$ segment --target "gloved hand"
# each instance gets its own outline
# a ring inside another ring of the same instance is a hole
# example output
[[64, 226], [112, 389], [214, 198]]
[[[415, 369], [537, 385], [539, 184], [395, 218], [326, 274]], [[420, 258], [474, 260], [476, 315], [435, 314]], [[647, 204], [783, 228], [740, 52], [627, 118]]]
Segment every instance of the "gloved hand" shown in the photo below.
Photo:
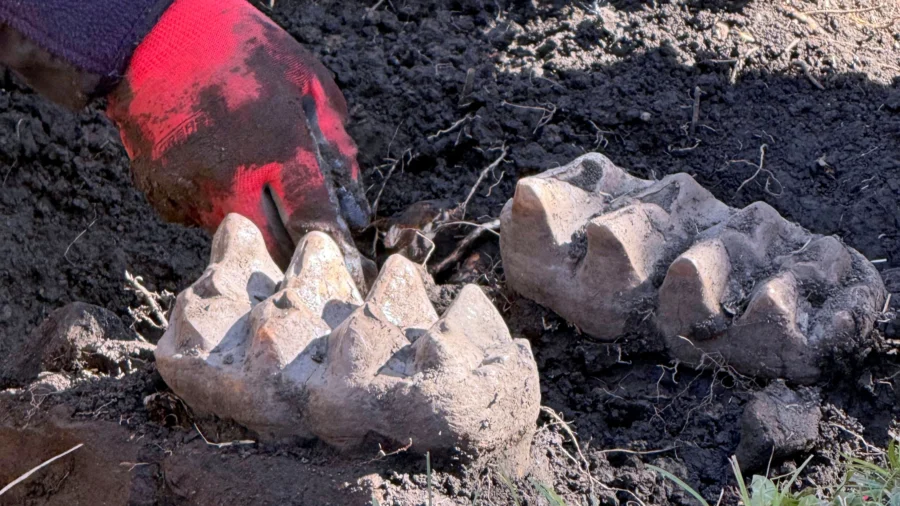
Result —
[[227, 213], [236, 212], [252, 220], [263, 233], [272, 256], [283, 266], [289, 261], [296, 242], [311, 229], [329, 232], [343, 248], [351, 272], [364, 289], [364, 271], [371, 273], [375, 266], [361, 257], [354, 246], [350, 231], [368, 226], [370, 211], [360, 184], [355, 145], [342, 126], [348, 115], [345, 100], [326, 69], [290, 36], [244, 0], [174, 0], [134, 51], [121, 81], [109, 95], [108, 114], [118, 126], [132, 163], [135, 184], [167, 221], [199, 225], [213, 232]]

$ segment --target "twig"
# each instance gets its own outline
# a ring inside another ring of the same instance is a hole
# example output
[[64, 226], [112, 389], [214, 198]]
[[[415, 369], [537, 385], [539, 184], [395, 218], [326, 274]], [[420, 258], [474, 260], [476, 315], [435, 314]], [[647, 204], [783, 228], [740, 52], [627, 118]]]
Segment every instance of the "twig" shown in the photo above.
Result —
[[483, 224], [471, 224], [478, 227], [459, 242], [453, 252], [445, 258], [436, 266], [431, 271], [434, 275], [442, 272], [460, 260], [462, 256], [466, 253], [473, 243], [481, 237], [487, 230], [499, 236], [496, 230], [499, 229], [500, 223], [499, 218], [490, 222]]
[[105, 413], [103, 409], [107, 407], [116, 401], [116, 399], [112, 399], [93, 410], [88, 412], [80, 412], [75, 414], [75, 416], [90, 416], [94, 419], [96, 419], [101, 415]]
[[33, 468], [10, 483], [2, 489], [0, 489], [0, 497], [17, 484], [20, 483], [42, 468], [71, 453], [83, 446], [82, 442], [72, 448], [56, 456]]
[[470, 94], [474, 86], [475, 69], [470, 67], [467, 71], [463, 89], [462, 90], [458, 103], [458, 106], [464, 106], [466, 97]]
[[[765, 155], [767, 147], [766, 143], [760, 146], [760, 157], [758, 165], [745, 160], [732, 160], [727, 163], [744, 163], [757, 168], [757, 169], [752, 176], [743, 181], [735, 193], [736, 196], [746, 185], [754, 180], [761, 172], [765, 172], [768, 176], [764, 189], [768, 193], [776, 198], [783, 195], [783, 186], [780, 182], [770, 170], [764, 168]], [[778, 193], [772, 192], [769, 188], [770, 180], [771, 180], [778, 184], [780, 190]]]
[[87, 227], [87, 228], [80, 232], [66, 248], [64, 254], [64, 259], [72, 265], [76, 265], [68, 259], [67, 255], [73, 245], [96, 223], [97, 219], [94, 219]]
[[461, 218], [464, 218], [467, 206], [474, 195], [477, 189], [487, 174], [497, 167], [505, 158], [508, 153], [508, 149], [504, 144], [501, 148], [502, 152], [500, 156], [492, 163], [483, 169], [475, 183], [464, 201], [457, 209]]
[[690, 135], [693, 136], [696, 130], [696, 127], [699, 120], [700, 106], [700, 101], [701, 91], [699, 86], [695, 86], [694, 90], [692, 119], [690, 129]]
[[608, 146], [608, 142], [609, 142], [606, 138], [606, 134], [615, 134], [609, 131], [600, 129], [597, 124], [590, 120], [587, 121], [591, 124], [595, 131], [595, 143], [594, 150], [600, 149], [602, 143], [602, 148], [604, 149]]
[[876, 446], [868, 443], [864, 437], [858, 433], [844, 426], [834, 422], [829, 422], [828, 425], [840, 429], [844, 431], [855, 438], [863, 444], [866, 448], [866, 450], [876, 454], [883, 455], [885, 452]]
[[400, 158], [393, 163], [384, 179], [381, 187], [376, 197], [372, 206], [372, 216], [376, 218], [380, 201], [380, 200], [387, 183], [398, 165], [405, 165], [407, 162], [406, 158], [408, 154], [410, 162], [416, 155], [411, 153], [411, 149], [408, 149], [402, 153]]
[[505, 171], [501, 171], [501, 173], [499, 177], [496, 182], [489, 187], [488, 191], [485, 196], [486, 197], [490, 197], [493, 189], [499, 185], [502, 181], [502, 180], [505, 175]]
[[804, 23], [808, 26], [813, 33], [819, 33], [819, 27], [818, 23], [814, 20], [806, 13], [798, 11], [787, 6], [782, 12], [790, 18], [795, 19]]
[[124, 462], [120, 462], [120, 466], [124, 467], [125, 466], [129, 466], [128, 470], [129, 472], [133, 470], [138, 467], [141, 467], [151, 465], [151, 463], [147, 462], [134, 462], [122, 461]]
[[556, 104], [548, 103], [551, 109], [544, 107], [528, 106], [510, 103], [504, 100], [499, 104], [502, 106], [508, 106], [522, 109], [543, 111], [543, 113], [534, 130], [533, 129], [533, 134], [537, 132], [537, 130], [551, 121], [557, 109]]
[[884, 6], [877, 6], [865, 8], [847, 9], [830, 9], [807, 11], [803, 11], [803, 14], [839, 14], [862, 13], [877, 10], [884, 8]]
[[378, 0], [373, 6], [366, 10], [364, 14], [362, 19], [365, 20], [370, 14], [376, 10], [383, 4], [385, 0]]
[[432, 472], [431, 463], [430, 452], [426, 452], [426, 461], [427, 483], [427, 506], [433, 506], [432, 478]]
[[56, 484], [56, 485], [49, 489], [47, 495], [50, 496], [54, 495], [60, 489], [62, 485], [65, 481], [70, 475], [71, 471], [67, 470], [65, 474]]
[[168, 322], [161, 307], [159, 305], [156, 299], [159, 296], [155, 296], [141, 284], [142, 279], [140, 277], [136, 277], [126, 270], [125, 273], [125, 279], [128, 285], [137, 293], [141, 296], [148, 305], [152, 314], [161, 328], [166, 329], [168, 326]]
[[581, 449], [577, 438], [569, 425], [562, 417], [549, 407], [541, 406], [540, 410], [549, 416], [566, 432], [574, 446], [580, 459], [580, 467], [582, 467], [585, 474], [588, 478], [591, 485], [592, 492], [596, 480], [590, 473], [590, 467], [589, 462], [584, 455]]
[[256, 444], [256, 441], [252, 440], [238, 440], [229, 442], [221, 443], [216, 443], [210, 442], [200, 430], [196, 424], [197, 423], [193, 423], [194, 428], [196, 429], [198, 433], [206, 444], [217, 448], [221, 448], [233, 446], [238, 445], [247, 445]]
[[598, 453], [624, 453], [638, 455], [649, 455], [668, 452], [671, 451], [676, 450], [676, 447], [672, 446], [663, 449], [646, 451], [639, 451], [624, 449], [611, 449], [598, 451]]
[[431, 256], [436, 249], [436, 245], [432, 238], [428, 237], [419, 230], [413, 229], [416, 235], [426, 240], [430, 243], [430, 247], [421, 265], [425, 267], [430, 259]]
[[736, 83], [737, 76], [744, 64], [744, 59], [742, 58], [738, 58], [733, 67], [729, 77], [729, 83], [733, 85]]
[[380, 443], [378, 446], [379, 450], [376, 457], [366, 462], [366, 463], [370, 463], [381, 460], [387, 457], [399, 454], [406, 451], [413, 446], [413, 442], [412, 438], [410, 438], [407, 444], [397, 449], [386, 453]]
[[5, 186], [7, 179], [13, 168], [15, 168], [16, 162], [15, 162], [9, 166], [4, 174], [4, 176], [2, 180], [2, 182], [0, 182], [0, 186]]
[[757, 51], [758, 53], [759, 47], [754, 47], [745, 54], [739, 56], [732, 70], [729, 80], [730, 84], [735, 84], [738, 76], [739, 72], [744, 68], [746, 60], [755, 55]]
[[802, 39], [798, 38], [794, 38], [796, 39], [793, 39], [791, 43], [790, 43], [779, 53], [779, 57], [785, 55], [789, 55], [792, 50], [798, 46]]
[[463, 225], [482, 228], [487, 231], [492, 233], [498, 237], [500, 237], [500, 233], [496, 231], [499, 227], [499, 220], [493, 220], [493, 221], [482, 224], [466, 221], [450, 221], [442, 223], [433, 229], [433, 233], [445, 227], [460, 225]]
[[465, 122], [469, 120], [474, 119], [476, 116], [470, 113], [461, 119], [456, 122], [446, 129], [442, 129], [435, 133], [426, 137], [427, 141], [431, 141], [444, 134], [449, 133], [453, 131]]
[[536, 70], [532, 69], [529, 75], [529, 84], [533, 85], [532, 79], [537, 79], [548, 82], [551, 85], [557, 87], [565, 92], [567, 89], [566, 87], [548, 78], [542, 76], [536, 75]]
[[825, 90], [825, 87], [812, 75], [809, 67], [807, 63], [801, 60], [793, 60], [792, 64], [800, 67], [805, 76], [811, 83], [815, 87], [820, 90]]
[[695, 138], [695, 142], [693, 145], [688, 147], [674, 148], [672, 144], [667, 147], [667, 153], [677, 153], [688, 152], [694, 150], [699, 147], [701, 143], [700, 139]]
[[384, 179], [381, 187], [374, 201], [372, 208], [372, 215], [373, 217], [377, 216], [378, 208], [380, 201], [382, 195], [387, 183], [392, 175], [397, 166], [405, 158], [401, 155], [401, 159], [393, 163]]

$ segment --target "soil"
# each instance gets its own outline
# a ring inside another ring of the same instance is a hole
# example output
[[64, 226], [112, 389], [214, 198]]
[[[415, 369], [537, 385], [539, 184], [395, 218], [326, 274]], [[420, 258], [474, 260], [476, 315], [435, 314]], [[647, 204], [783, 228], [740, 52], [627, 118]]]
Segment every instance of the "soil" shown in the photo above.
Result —
[[[481, 222], [498, 215], [518, 179], [567, 162], [586, 151], [600, 151], [639, 177], [656, 178], [687, 171], [725, 203], [739, 207], [760, 199], [815, 233], [836, 235], [876, 263], [900, 303], [900, 89], [894, 78], [900, 71], [900, 11], [866, 0], [806, 2], [613, 0], [604, 2], [442, 0], [334, 1], [279, 0], [259, 7], [314, 52], [333, 73], [351, 108], [350, 133], [358, 143], [372, 201], [383, 188], [378, 215], [390, 216], [421, 200], [463, 201], [482, 170], [508, 148], [504, 161], [486, 178], [467, 207], [467, 218]], [[514, 504], [505, 477], [488, 465], [465, 468], [436, 460], [430, 488], [422, 454], [343, 456], [318, 443], [207, 444], [199, 431], [211, 442], [255, 439], [227, 421], [191, 418], [148, 363], [123, 376], [84, 372], [69, 391], [45, 394], [0, 373], [0, 387], [24, 387], [0, 394], [0, 483], [8, 483], [23, 472], [80, 442], [86, 446], [40, 471], [0, 499], [2, 504], [365, 504], [374, 493], [382, 504], [424, 504], [429, 488], [438, 504]], [[32, 94], [7, 74], [0, 86], [0, 355], [15, 354], [50, 311], [76, 300], [103, 306], [152, 342], [160, 332], [131, 316], [141, 299], [126, 288], [125, 271], [142, 277], [149, 290], [178, 292], [198, 277], [205, 265], [210, 239], [203, 232], [161, 222], [130, 181], [128, 160], [99, 103], [75, 114]], [[514, 478], [522, 504], [543, 504], [536, 482], [549, 485], [573, 505], [635, 501], [647, 504], [689, 504], [689, 498], [644, 465], [656, 464], [680, 476], [714, 502], [724, 487], [726, 503], [735, 503], [735, 484], [727, 461], [740, 443], [743, 406], [762, 385], [720, 367], [698, 372], [671, 362], [653, 337], [633, 334], [614, 344], [594, 343], [547, 310], [503, 290], [501, 264], [472, 262], [515, 334], [531, 339], [541, 373], [543, 403], [570, 421], [591, 474], [569, 459], [580, 455], [564, 429], [543, 415], [532, 444], [533, 474]], [[837, 482], [843, 454], [885, 446], [897, 429], [897, 361], [893, 344], [900, 327], [889, 311], [868, 355], [834, 365], [834, 379], [819, 386], [823, 416], [805, 483], [826, 486]], [[498, 259], [496, 243], [486, 234], [479, 248], [483, 258]], [[803, 455], [772, 463], [772, 474], [780, 474], [803, 461]], [[448, 273], [438, 281], [459, 280], [459, 273]], [[449, 252], [442, 246], [432, 263]]]

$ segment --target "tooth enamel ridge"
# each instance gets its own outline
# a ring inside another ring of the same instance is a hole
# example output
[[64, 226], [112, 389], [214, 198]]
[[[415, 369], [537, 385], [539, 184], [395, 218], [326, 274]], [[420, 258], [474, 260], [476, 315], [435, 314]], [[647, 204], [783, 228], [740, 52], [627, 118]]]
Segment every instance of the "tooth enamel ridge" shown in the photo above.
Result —
[[476, 285], [466, 286], [444, 315], [438, 316], [428, 298], [424, 270], [400, 256], [390, 257], [365, 298], [360, 294], [345, 266], [339, 247], [325, 234], [310, 232], [300, 243], [284, 275], [269, 258], [261, 234], [249, 220], [230, 214], [215, 235], [211, 263], [199, 280], [178, 296], [169, 327], [156, 349], [157, 366], [168, 385], [196, 411], [233, 419], [265, 436], [316, 438], [343, 449], [355, 448], [369, 440], [404, 446], [411, 440], [418, 450], [456, 452], [474, 456], [521, 447], [533, 429], [540, 403], [537, 369], [527, 340], [513, 339], [493, 304]]
[[845, 352], [863, 347], [887, 294], [876, 270], [863, 256], [834, 237], [817, 236], [782, 218], [774, 208], [760, 201], [739, 210], [726, 206], [686, 174], [675, 174], [654, 182], [634, 178], [599, 154], [587, 154], [560, 168], [520, 180], [514, 196], [504, 207], [501, 217], [501, 253], [507, 281], [511, 289], [548, 307], [596, 338], [612, 341], [634, 330], [626, 322], [649, 321], [663, 337], [673, 357], [692, 364], [702, 363], [704, 354], [719, 356], [741, 373], [806, 382], [815, 381], [822, 372], [822, 363], [837, 350]]

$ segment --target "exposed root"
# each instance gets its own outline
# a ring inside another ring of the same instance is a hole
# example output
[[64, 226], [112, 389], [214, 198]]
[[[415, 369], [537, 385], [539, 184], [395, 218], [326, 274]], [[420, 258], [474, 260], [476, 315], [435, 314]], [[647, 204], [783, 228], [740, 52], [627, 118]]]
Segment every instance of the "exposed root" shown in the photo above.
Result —
[[377, 216], [380, 200], [386, 186], [392, 175], [398, 166], [401, 166], [401, 172], [407, 163], [409, 163], [416, 155], [411, 152], [411, 149], [407, 149], [400, 157], [400, 158], [393, 161], [387, 174], [384, 178], [382, 185], [372, 205], [372, 216]]
[[[757, 170], [748, 178], [743, 181], [734, 194], [737, 195], [746, 185], [755, 180], [758, 175], [763, 172], [767, 174], [767, 179], [763, 189], [775, 198], [779, 197], [783, 195], [783, 186], [781, 183], [770, 170], [764, 168], [765, 156], [767, 148], [766, 144], [760, 145], [760, 156], [758, 164], [755, 164], [746, 160], [731, 160], [727, 163], [744, 163], [756, 167]], [[773, 182], [778, 185], [778, 193], [771, 191], [770, 186]]]
[[2, 489], [0, 489], [0, 497], [16, 485], [20, 483], [42, 468], [67, 455], [75, 451], [83, 446], [82, 442], [72, 448], [46, 461], [30, 470], [17, 478]]
[[827, 9], [808, 11], [804, 11], [803, 14], [842, 14], [863, 13], [881, 9], [885, 7], [880, 5], [878, 6], [864, 8], [850, 9]]
[[[64, 259], [71, 265], [76, 265], [72, 261], [68, 259], [68, 254], [73, 245], [87, 232], [89, 231], [92, 226], [96, 223], [97, 219], [94, 219], [85, 229], [80, 232], [66, 248], [64, 252]], [[5, 184], [5, 177], [4, 182]]]
[[497, 179], [495, 183], [490, 186], [486, 195], [484, 196], [489, 197], [490, 197], [493, 190], [495, 188], [502, 182], [503, 178], [505, 175], [505, 171], [501, 171], [500, 175]]
[[791, 64], [800, 67], [804, 75], [811, 83], [814, 87], [820, 90], [825, 90], [825, 87], [812, 75], [808, 64], [801, 60], [793, 60]]
[[690, 135], [693, 136], [696, 130], [696, 127], [699, 120], [700, 108], [700, 104], [701, 90], [699, 86], [695, 86], [693, 94], [693, 102], [692, 119], [690, 127]]
[[167, 304], [174, 298], [172, 294], [164, 290], [160, 293], [151, 292], [142, 285], [142, 278], [139, 276], [134, 276], [126, 270], [125, 273], [125, 278], [128, 288], [135, 292], [142, 298], [147, 306], [136, 309], [129, 308], [129, 313], [138, 321], [143, 321], [158, 329], [164, 330], [168, 328], [168, 321], [162, 308], [160, 302]]
[[247, 445], [256, 444], [256, 441], [252, 440], [238, 440], [222, 443], [216, 443], [210, 442], [200, 430], [196, 423], [193, 424], [195, 429], [207, 445], [212, 446], [219, 449], [232, 446]]
[[589, 462], [583, 453], [577, 438], [574, 432], [566, 421], [551, 408], [545, 406], [541, 406], [541, 411], [550, 417], [553, 421], [555, 425], [561, 427], [570, 440], [576, 450], [578, 457], [577, 459], [562, 447], [559, 448], [564, 454], [578, 466], [580, 472], [589, 482], [592, 495], [593, 495], [595, 485], [602, 485], [590, 473], [590, 466]]
[[864, 445], [866, 449], [870, 454], [875, 455], [883, 455], [886, 453], [876, 446], [871, 444], [860, 434], [844, 426], [834, 422], [829, 422], [828, 425], [834, 427], [843, 431], [852, 436]]
[[457, 105], [461, 107], [466, 105], [466, 99], [473, 89], [474, 87], [475, 68], [470, 68], [467, 70], [465, 82]]
[[533, 134], [543, 126], [549, 123], [557, 110], [556, 104], [548, 103], [546, 107], [528, 106], [510, 103], [505, 101], [501, 101], [500, 105], [523, 109], [531, 110], [542, 111], [542, 115], [533, 131]]
[[452, 214], [457, 215], [461, 218], [465, 218], [466, 208], [473, 197], [477, 189], [488, 173], [494, 170], [504, 160], [508, 153], [508, 148], [504, 145], [499, 148], [503, 151], [500, 156], [489, 165], [483, 169], [472, 188], [470, 190], [466, 198], [460, 206]]
[[385, 452], [380, 443], [378, 446], [379, 450], [375, 458], [366, 461], [366, 463], [370, 463], [381, 460], [385, 458], [405, 452], [412, 447], [413, 443], [412, 437], [409, 440], [407, 444], [389, 452]]
[[[378, 0], [374, 5], [367, 9], [362, 18], [364, 20], [367, 18], [383, 4], [386, 0]], [[388, 0], [388, 2], [393, 8], [393, 4]], [[274, 4], [274, 0], [271, 0], [272, 4]]]
[[442, 129], [435, 133], [426, 137], [427, 141], [432, 141], [443, 135], [454, 131], [466, 122], [476, 118], [478, 116], [474, 114], [468, 114], [456, 122], [446, 129]]
[[434, 274], [439, 274], [461, 260], [463, 255], [468, 251], [472, 244], [480, 238], [487, 232], [492, 232], [499, 236], [498, 230], [500, 225], [499, 218], [484, 224], [479, 224], [464, 222], [453, 222], [441, 225], [448, 226], [452, 224], [465, 224], [477, 227], [458, 243], [454, 251], [433, 268], [430, 270]]

